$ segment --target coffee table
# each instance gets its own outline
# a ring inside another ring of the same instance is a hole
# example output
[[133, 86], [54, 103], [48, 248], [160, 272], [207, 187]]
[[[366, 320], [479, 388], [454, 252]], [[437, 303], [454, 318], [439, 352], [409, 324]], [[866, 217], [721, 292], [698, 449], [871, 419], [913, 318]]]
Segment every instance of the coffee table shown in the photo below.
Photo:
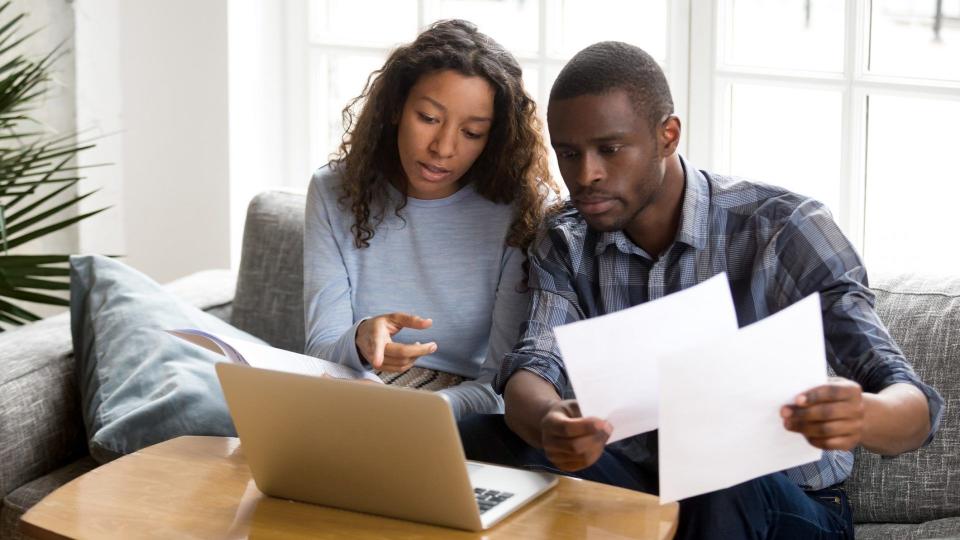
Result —
[[164, 442], [106, 464], [62, 486], [23, 515], [20, 530], [28, 536], [43, 539], [86, 538], [334, 538], [501, 539], [625, 538], [670, 539], [677, 528], [678, 503], [659, 505], [658, 497], [588, 481], [561, 477], [558, 486], [488, 531], [474, 533], [273, 498], [262, 494], [254, 484], [237, 438], [190, 436]]

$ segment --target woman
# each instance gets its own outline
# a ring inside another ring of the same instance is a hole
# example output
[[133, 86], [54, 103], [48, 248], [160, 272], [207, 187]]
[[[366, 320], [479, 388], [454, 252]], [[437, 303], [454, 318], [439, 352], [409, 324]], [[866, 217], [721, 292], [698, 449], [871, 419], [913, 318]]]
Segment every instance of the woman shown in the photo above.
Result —
[[550, 178], [534, 102], [523, 90], [520, 67], [513, 56], [469, 22], [455, 20], [436, 23], [410, 44], [398, 48], [371, 77], [363, 93], [343, 111], [348, 127], [337, 158], [314, 174], [308, 191], [304, 253], [306, 352], [359, 369], [374, 368], [387, 383], [441, 390], [458, 418], [470, 413], [501, 413], [502, 400], [490, 387], [503, 355], [512, 348], [526, 315], [528, 299], [525, 289], [524, 252], [542, 218], [546, 199], [558, 190]]

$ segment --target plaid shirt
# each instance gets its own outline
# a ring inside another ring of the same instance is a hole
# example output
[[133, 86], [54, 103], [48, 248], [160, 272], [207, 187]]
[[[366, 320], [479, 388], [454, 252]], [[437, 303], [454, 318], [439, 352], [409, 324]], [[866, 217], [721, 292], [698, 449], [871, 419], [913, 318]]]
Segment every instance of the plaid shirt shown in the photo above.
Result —
[[[926, 441], [931, 441], [940, 421], [943, 399], [918, 378], [874, 310], [874, 300], [861, 259], [821, 203], [777, 187], [720, 176], [693, 169], [681, 158], [686, 177], [681, 220], [675, 240], [661, 257], [653, 257], [628, 239], [622, 231], [603, 233], [589, 229], [581, 215], [569, 204], [550, 220], [531, 250], [529, 284], [533, 292], [530, 318], [522, 328], [521, 341], [505, 358], [494, 386], [501, 393], [508, 378], [519, 369], [532, 371], [553, 384], [563, 398], [573, 397], [552, 330], [556, 326], [625, 309], [695, 285], [719, 273], [727, 272], [740, 326], [745, 326], [768, 316], [816, 291], [821, 295], [826, 354], [830, 368], [835, 374], [858, 382], [866, 392], [877, 392], [895, 383], [912, 383], [927, 396], [932, 427]], [[853, 454], [845, 451], [825, 451], [821, 460], [785, 471], [803, 489], [816, 490], [844, 481], [852, 470]], [[656, 431], [611, 444], [645, 470], [656, 466]]]

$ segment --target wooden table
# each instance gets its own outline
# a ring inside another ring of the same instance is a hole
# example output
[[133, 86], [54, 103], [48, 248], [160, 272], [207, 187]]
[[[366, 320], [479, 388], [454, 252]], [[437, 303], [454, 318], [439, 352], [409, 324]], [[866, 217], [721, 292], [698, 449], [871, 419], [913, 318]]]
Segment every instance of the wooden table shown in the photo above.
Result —
[[412, 538], [423, 539], [578, 538], [672, 538], [677, 525], [678, 504], [660, 505], [654, 496], [587, 481], [561, 477], [558, 486], [488, 531], [473, 533], [267, 497], [256, 488], [237, 438], [182, 437], [144, 449], [102, 466], [59, 488], [22, 516], [21, 532], [38, 539], [163, 537], [168, 538], [366, 538], [375, 539]]

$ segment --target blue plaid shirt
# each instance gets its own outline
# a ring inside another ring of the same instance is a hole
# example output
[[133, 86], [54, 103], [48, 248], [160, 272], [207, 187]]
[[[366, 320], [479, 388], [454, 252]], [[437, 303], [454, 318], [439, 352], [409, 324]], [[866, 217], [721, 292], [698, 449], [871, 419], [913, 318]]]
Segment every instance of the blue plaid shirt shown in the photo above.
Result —
[[[680, 227], [672, 245], [657, 259], [630, 241], [622, 231], [603, 233], [591, 230], [570, 203], [550, 220], [531, 250], [529, 284], [533, 292], [530, 316], [522, 328], [522, 338], [513, 351], [505, 357], [494, 387], [501, 393], [508, 378], [519, 369], [530, 370], [553, 384], [563, 398], [574, 398], [566, 376], [552, 327], [613, 312], [689, 288], [719, 273], [727, 272], [740, 326], [744, 326], [764, 318], [816, 291], [821, 295], [826, 354], [832, 372], [859, 383], [866, 392], [877, 392], [895, 383], [910, 383], [926, 395], [930, 413], [929, 443], [938, 427], [943, 403], [941, 396], [918, 378], [874, 310], [874, 300], [861, 259], [822, 203], [777, 187], [716, 175], [694, 169], [681, 158], [686, 177]], [[815, 490], [839, 483], [849, 476], [854, 461], [851, 451], [825, 451], [822, 460], [785, 471], [802, 489]], [[656, 466], [656, 431], [619, 441], [611, 445], [646, 470]]]

